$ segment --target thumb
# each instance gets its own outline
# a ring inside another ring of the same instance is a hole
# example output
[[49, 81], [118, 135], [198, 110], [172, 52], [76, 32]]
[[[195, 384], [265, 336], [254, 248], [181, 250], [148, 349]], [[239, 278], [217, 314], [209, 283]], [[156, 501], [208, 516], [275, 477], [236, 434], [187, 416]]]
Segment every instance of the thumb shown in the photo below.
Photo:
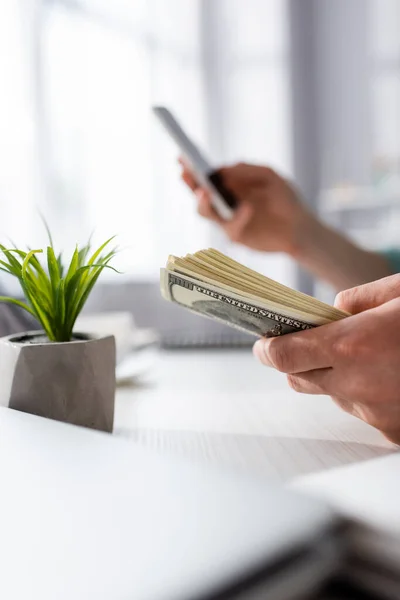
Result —
[[335, 303], [335, 307], [350, 313], [355, 314], [362, 312], [369, 309], [374, 308], [392, 300], [400, 297], [400, 275], [394, 275], [366, 284], [342, 291], [336, 296]]
[[235, 242], [240, 242], [242, 237], [243, 232], [246, 227], [250, 221], [253, 215], [253, 206], [248, 202], [242, 201], [239, 205], [234, 214], [233, 218], [229, 221], [225, 223], [225, 230], [230, 239]]

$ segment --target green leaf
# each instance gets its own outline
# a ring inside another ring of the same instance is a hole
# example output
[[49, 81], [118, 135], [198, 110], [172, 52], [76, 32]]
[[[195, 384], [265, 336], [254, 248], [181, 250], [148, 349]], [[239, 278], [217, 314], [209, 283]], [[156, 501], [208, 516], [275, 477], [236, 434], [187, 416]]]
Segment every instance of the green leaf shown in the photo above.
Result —
[[114, 239], [115, 239], [116, 236], [114, 235], [101, 245], [92, 256], [89, 261], [88, 263], [89, 265], [93, 265], [98, 257], [99, 257], [104, 248]]
[[[114, 239], [115, 239], [115, 236], [112, 236], [97, 249], [89, 260], [87, 266], [94, 266], [95, 262], [98, 258], [105, 247]], [[83, 275], [82, 280], [82, 282], [86, 281], [88, 277], [88, 272], [87, 272]], [[88, 254], [90, 250], [90, 246], [88, 249]]]
[[79, 291], [83, 285], [83, 281], [85, 277], [87, 270], [93, 268], [87, 264], [86, 266], [79, 267], [69, 281], [65, 289], [65, 298], [67, 309], [69, 315], [72, 313], [76, 298], [79, 297]]
[[94, 286], [104, 267], [97, 267], [92, 275], [90, 275], [86, 282], [81, 294], [72, 311], [71, 312], [68, 325], [72, 332], [76, 321], [86, 302], [90, 293]]
[[119, 251], [118, 247], [114, 247], [111, 251], [102, 258], [102, 261], [105, 262], [109, 260], [109, 259], [114, 257]]
[[49, 272], [49, 276], [51, 283], [53, 295], [53, 302], [55, 298], [61, 277], [60, 274], [59, 265], [55, 256], [54, 250], [51, 246], [47, 246], [47, 263]]
[[61, 335], [61, 337], [64, 337], [65, 323], [66, 308], [65, 297], [65, 280], [61, 279], [57, 290], [56, 301], [55, 312], [57, 316], [58, 331]]
[[18, 306], [26, 311], [36, 318], [36, 315], [34, 311], [25, 303], [14, 298], [4, 296], [0, 296], [0, 302], [10, 303], [15, 305]]
[[44, 304], [43, 309], [46, 310], [51, 309], [51, 298], [47, 295], [46, 278], [41, 276], [40, 274], [35, 277], [29, 269], [32, 266], [31, 261], [35, 254], [44, 252], [41, 250], [31, 250], [26, 255], [22, 265], [21, 276], [22, 282], [24, 285], [25, 293], [29, 293], [29, 297], [34, 296], [40, 305]]
[[[115, 268], [110, 265], [106, 264], [97, 264], [93, 265], [86, 265], [79, 268], [68, 283], [68, 289], [66, 293], [74, 291], [78, 291], [76, 289], [77, 285], [81, 287], [85, 285], [83, 282], [79, 282], [81, 278], [82, 280], [82, 276], [87, 274], [87, 271], [94, 269], [103, 268], [107, 268], [112, 270], [119, 274], [121, 273]], [[111, 256], [109, 260], [111, 260]]]
[[11, 275], [14, 275], [12, 268], [10, 267], [8, 263], [5, 262], [0, 260], [0, 264], [4, 266], [2, 267], [0, 267], [2, 271], [3, 271]]
[[91, 241], [93, 236], [93, 232], [89, 238], [89, 239], [87, 243], [79, 252], [79, 266], [83, 266], [86, 260], [91, 248]]
[[79, 266], [83, 266], [84, 263], [90, 250], [90, 246], [87, 246], [83, 248], [78, 252], [79, 259], [78, 264], [79, 262]]
[[40, 263], [36, 256], [32, 256], [31, 260], [31, 264], [32, 268], [36, 270], [36, 275], [35, 279], [42, 292], [45, 294], [48, 301], [51, 305], [52, 299], [52, 287], [51, 282], [48, 275]]
[[27, 254], [27, 252], [14, 248], [10, 248], [8, 249], [4, 249], [4, 251], [16, 254], [22, 258], [22, 260], [24, 260]]
[[64, 266], [62, 260], [62, 253], [60, 252], [57, 257], [57, 261], [59, 269], [60, 277], [63, 277], [64, 271]]
[[103, 264], [105, 265], [90, 265], [94, 268], [94, 272], [89, 275], [87, 279], [84, 283], [80, 296], [77, 295], [78, 300], [74, 307], [74, 310], [72, 314], [72, 318], [74, 322], [79, 315], [83, 308], [92, 289], [98, 278], [104, 269], [110, 269], [118, 273], [119, 273], [115, 268], [109, 265]]
[[[23, 262], [22, 264], [12, 255], [15, 254], [25, 261], [28, 255], [26, 252], [16, 249], [7, 249], [3, 246], [0, 248], [6, 256], [11, 264], [12, 265], [8, 267], [12, 274], [19, 279], [21, 287], [25, 296], [29, 301], [30, 295], [29, 288], [32, 286], [36, 288], [36, 295], [40, 293], [41, 285], [32, 274], [32, 273], [27, 270], [27, 265], [23, 273]], [[32, 253], [31, 258], [31, 263], [37, 261], [36, 257]]]
[[[37, 258], [33, 253], [30, 260], [30, 266], [36, 271], [38, 276], [40, 276], [40, 280], [45, 280], [48, 287], [49, 285], [48, 277], [41, 264]], [[24, 261], [27, 255], [27, 253], [23, 251], [16, 249], [11, 249], [8, 251], [18, 255]], [[38, 252], [42, 253], [42, 250], [38, 251]]]
[[42, 213], [39, 213], [42, 221], [46, 230], [50, 246], [53, 248], [54, 246], [52, 237], [50, 229], [46, 220]]
[[53, 331], [53, 328], [51, 322], [51, 316], [46, 309], [43, 308], [38, 300], [34, 295], [31, 290], [28, 289], [26, 292], [27, 298], [31, 304], [36, 316], [36, 317], [43, 327], [48, 337], [52, 341], [57, 341], [56, 337]]
[[22, 267], [22, 278], [26, 277], [27, 272], [31, 259], [35, 254], [44, 252], [40, 249], [38, 250], [32, 250], [27, 253], [23, 262]]
[[79, 252], [77, 247], [76, 247], [72, 257], [68, 271], [65, 279], [66, 285], [70, 281], [72, 277], [75, 273], [79, 267]]
[[[95, 282], [104, 268], [108, 268], [117, 272], [119, 272], [110, 265], [97, 264], [95, 265], [86, 265], [79, 268], [69, 283], [66, 293], [66, 301], [68, 308], [68, 327], [72, 330], [73, 326], [83, 307]], [[95, 271], [92, 273], [89, 271]]]
[[18, 277], [21, 276], [22, 266], [22, 264], [14, 257], [12, 253], [14, 251], [6, 249], [5, 247], [0, 245], [0, 249], [6, 257], [8, 259], [10, 266], [13, 270], [14, 274]]

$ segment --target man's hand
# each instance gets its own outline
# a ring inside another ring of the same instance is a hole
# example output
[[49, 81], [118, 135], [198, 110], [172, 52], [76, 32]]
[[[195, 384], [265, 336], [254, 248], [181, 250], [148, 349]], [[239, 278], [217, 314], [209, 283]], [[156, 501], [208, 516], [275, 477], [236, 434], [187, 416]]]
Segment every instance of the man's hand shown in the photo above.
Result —
[[330, 395], [343, 409], [382, 431], [388, 439], [400, 445], [400, 275], [395, 275], [372, 283], [339, 293], [335, 305], [353, 315], [340, 321], [303, 332], [266, 340], [259, 340], [254, 347], [254, 353], [261, 362], [287, 374], [290, 386], [295, 390], [302, 393]]
[[280, 251], [295, 255], [304, 237], [308, 236], [311, 225], [315, 220], [300, 201], [293, 187], [283, 178], [270, 168], [242, 163], [219, 170], [224, 186], [235, 195], [238, 200], [238, 206], [231, 221], [225, 221], [219, 217], [212, 207], [209, 194], [199, 186], [190, 171], [181, 159], [183, 180], [196, 195], [198, 203], [198, 211], [200, 215], [219, 224], [231, 240], [257, 250], [266, 251]]
[[209, 195], [198, 183], [184, 161], [180, 160], [182, 167], [182, 178], [197, 198], [198, 211], [201, 216], [217, 223], [231, 240], [259, 251], [286, 253], [319, 278], [329, 282], [337, 290], [345, 289], [361, 283], [372, 281], [391, 274], [391, 268], [384, 257], [372, 252], [368, 252], [354, 245], [351, 241], [318, 220], [304, 205], [294, 187], [286, 180], [273, 170], [267, 167], [239, 163], [219, 170], [223, 185], [238, 199], [238, 206], [231, 220], [227, 221], [222, 220], [213, 209]]

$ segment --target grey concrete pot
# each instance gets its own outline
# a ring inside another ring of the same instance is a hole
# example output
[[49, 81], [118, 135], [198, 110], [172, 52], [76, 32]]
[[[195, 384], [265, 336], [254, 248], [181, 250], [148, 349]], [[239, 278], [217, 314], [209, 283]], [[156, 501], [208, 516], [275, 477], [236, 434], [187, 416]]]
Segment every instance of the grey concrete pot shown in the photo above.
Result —
[[115, 354], [115, 338], [111, 336], [95, 339], [78, 334], [73, 341], [60, 343], [48, 342], [43, 332], [27, 332], [21, 334], [0, 338], [0, 405], [56, 420], [110, 432], [113, 428], [115, 388], [116, 384], [115, 373], [116, 361]]

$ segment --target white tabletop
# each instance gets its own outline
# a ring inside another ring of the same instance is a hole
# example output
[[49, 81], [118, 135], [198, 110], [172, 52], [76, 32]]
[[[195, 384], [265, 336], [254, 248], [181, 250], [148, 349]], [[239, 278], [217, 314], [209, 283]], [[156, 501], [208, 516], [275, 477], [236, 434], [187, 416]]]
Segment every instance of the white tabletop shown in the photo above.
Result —
[[289, 389], [283, 375], [260, 365], [254, 360], [250, 351], [189, 351], [162, 352], [147, 377], [136, 386], [119, 388], [117, 394], [115, 429], [116, 435], [125, 435], [145, 445], [236, 469], [242, 469], [264, 476], [270, 476], [286, 481], [295, 477], [390, 454], [396, 449], [377, 431], [339, 409], [328, 397], [299, 395]]
[[[138, 521], [143, 513], [131, 511], [136, 502], [152, 498], [151, 510], [157, 515], [159, 492], [143, 495], [143, 485], [149, 480], [138, 445], [150, 446], [163, 453], [181, 454], [196, 461], [286, 481], [309, 496], [323, 496], [341, 512], [383, 530], [393, 529], [393, 523], [400, 523], [397, 485], [400, 454], [390, 456], [396, 449], [375, 430], [343, 412], [329, 398], [301, 396], [289, 390], [283, 376], [256, 363], [249, 352], [210, 352], [162, 353], [150, 374], [140, 385], [118, 389], [116, 406], [115, 433], [132, 439], [132, 443], [114, 440], [112, 436], [64, 425], [6, 409], [0, 410], [1, 474], [4, 489], [1, 498], [1, 529], [4, 542], [0, 550], [0, 563], [8, 567], [0, 583], [2, 597], [19, 600], [28, 597], [32, 590], [41, 590], [41, 598], [128, 598], [132, 585], [132, 544], [138, 540]], [[218, 501], [221, 511], [237, 506], [247, 515], [249, 501], [232, 477], [232, 488], [221, 494], [212, 482], [205, 490], [214, 505]], [[181, 489], [189, 490], [195, 512], [199, 497], [194, 487], [201, 465], [195, 468], [187, 460], [183, 480], [194, 482]], [[372, 540], [360, 540], [377, 552], [388, 548], [386, 537], [377, 537], [374, 530]], [[178, 504], [173, 494], [170, 504], [177, 516], [188, 503], [186, 495], [180, 495]], [[153, 483], [157, 486], [172, 480], [169, 476], [162, 478], [154, 471]], [[397, 545], [389, 546], [389, 560], [397, 559]], [[154, 547], [150, 536], [146, 548], [153, 558]], [[271, 492], [267, 488], [262, 500], [262, 511]], [[135, 578], [145, 572], [136, 561]], [[59, 577], [66, 564], [72, 576]], [[19, 577], [22, 563], [26, 577]], [[160, 595], [155, 597], [164, 597], [160, 578]], [[175, 473], [175, 480], [183, 475]]]

